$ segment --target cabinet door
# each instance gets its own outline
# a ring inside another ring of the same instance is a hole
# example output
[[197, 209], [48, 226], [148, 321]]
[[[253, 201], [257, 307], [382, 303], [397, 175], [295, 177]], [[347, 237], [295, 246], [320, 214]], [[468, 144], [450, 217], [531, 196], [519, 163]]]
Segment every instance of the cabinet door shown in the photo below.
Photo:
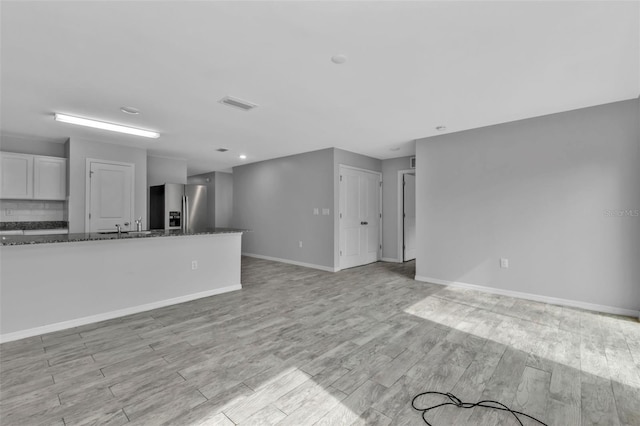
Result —
[[66, 197], [66, 158], [34, 156], [34, 194], [32, 198], [44, 200], [64, 200]]
[[0, 198], [7, 199], [33, 199], [33, 156], [29, 155], [3, 152], [0, 152]]

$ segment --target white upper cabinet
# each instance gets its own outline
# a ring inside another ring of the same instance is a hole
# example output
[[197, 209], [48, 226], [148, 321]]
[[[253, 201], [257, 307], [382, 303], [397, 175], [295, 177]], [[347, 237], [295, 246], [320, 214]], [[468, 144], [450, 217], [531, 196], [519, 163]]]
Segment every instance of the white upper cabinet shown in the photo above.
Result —
[[62, 158], [34, 156], [34, 181], [33, 198], [44, 200], [64, 200], [66, 197], [66, 159]]
[[0, 176], [0, 198], [21, 199], [33, 199], [33, 178], [34, 156], [14, 153], [0, 152], [0, 163], [1, 167]]
[[0, 199], [27, 199], [62, 200], [66, 199], [66, 158], [39, 156], [5, 152], [0, 152]]

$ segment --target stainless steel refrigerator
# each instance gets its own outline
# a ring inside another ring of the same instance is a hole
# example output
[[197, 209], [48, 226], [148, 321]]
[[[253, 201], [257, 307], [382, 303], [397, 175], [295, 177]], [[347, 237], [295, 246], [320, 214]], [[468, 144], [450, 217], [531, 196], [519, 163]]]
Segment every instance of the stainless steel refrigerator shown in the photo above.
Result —
[[202, 231], [208, 228], [208, 216], [207, 189], [205, 185], [179, 184], [168, 184], [150, 186], [150, 229], [181, 230], [189, 233]]

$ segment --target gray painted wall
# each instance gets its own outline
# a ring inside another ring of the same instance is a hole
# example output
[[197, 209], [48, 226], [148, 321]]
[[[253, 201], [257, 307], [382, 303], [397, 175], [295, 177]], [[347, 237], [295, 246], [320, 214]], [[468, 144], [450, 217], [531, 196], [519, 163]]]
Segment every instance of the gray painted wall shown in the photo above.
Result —
[[[254, 163], [233, 168], [233, 226], [252, 230], [243, 235], [243, 252], [333, 268], [333, 212], [330, 216], [313, 215], [313, 208], [333, 208], [333, 191], [334, 149], [316, 151]], [[298, 241], [303, 241], [303, 248], [298, 247]]]
[[339, 182], [339, 174], [337, 173], [339, 165], [346, 165], [372, 171], [382, 172], [382, 162], [381, 160], [352, 152], [336, 148], [334, 148], [334, 163], [336, 167], [336, 182]]
[[[331, 268], [339, 266], [338, 217], [335, 212], [339, 204], [339, 164], [381, 172], [381, 160], [334, 148], [321, 150], [234, 167], [233, 172], [233, 215], [232, 226], [252, 230], [243, 235], [243, 252]], [[331, 209], [329, 215], [313, 215], [314, 208], [318, 208], [321, 214], [323, 208]], [[299, 248], [299, 241], [303, 241], [303, 247]]]
[[143, 217], [143, 229], [149, 228], [145, 222], [147, 215], [147, 157], [146, 150], [128, 147], [120, 145], [96, 142], [74, 138], [71, 138], [68, 143], [69, 159], [69, 232], [85, 232], [86, 158], [106, 160], [117, 162], [131, 163], [135, 164], [135, 186], [134, 190], [135, 204], [135, 217]]
[[208, 221], [208, 227], [214, 228], [217, 226], [216, 223], [215, 210], [216, 206], [215, 191], [215, 172], [210, 172], [204, 174], [189, 176], [186, 183], [193, 184], [203, 185], [207, 187], [207, 199]]
[[[631, 310], [640, 310], [640, 218], [636, 216], [612, 216], [612, 212], [631, 210], [631, 214], [640, 210], [640, 154], [639, 103], [637, 99], [424, 139], [417, 142], [417, 276], [474, 284]], [[500, 257], [509, 258], [510, 269], [499, 269]]]
[[398, 255], [398, 205], [399, 201], [398, 184], [398, 170], [410, 170], [410, 156], [382, 160], [383, 184], [383, 258], [401, 261], [401, 259]]
[[57, 157], [67, 158], [65, 150], [65, 145], [66, 141], [62, 140], [46, 139], [21, 135], [2, 133], [0, 136], [0, 150], [4, 151], [34, 155], [39, 155]]
[[233, 210], [233, 176], [231, 173], [215, 172], [215, 226], [224, 228], [232, 226]]
[[187, 161], [183, 159], [169, 158], [149, 155], [147, 158], [147, 186], [161, 185], [167, 183], [172, 183], [187, 184]]

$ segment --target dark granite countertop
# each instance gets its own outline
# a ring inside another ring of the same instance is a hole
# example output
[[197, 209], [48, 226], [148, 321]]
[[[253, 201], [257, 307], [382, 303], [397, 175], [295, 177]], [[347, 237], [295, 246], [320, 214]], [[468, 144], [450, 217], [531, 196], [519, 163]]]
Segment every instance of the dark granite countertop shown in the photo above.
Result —
[[36, 244], [60, 243], [90, 241], [111, 240], [137, 239], [142, 238], [169, 237], [202, 235], [221, 234], [238, 233], [247, 232], [247, 230], [230, 228], [211, 228], [198, 232], [186, 233], [179, 230], [163, 230], [145, 231], [146, 233], [130, 233], [124, 232], [119, 235], [115, 233], [76, 233], [57, 235], [37, 235], [1, 236], [1, 246], [29, 245]]
[[19, 221], [17, 222], [0, 222], [0, 231], [19, 230], [38, 230], [61, 229], [68, 229], [68, 222], [64, 221]]

